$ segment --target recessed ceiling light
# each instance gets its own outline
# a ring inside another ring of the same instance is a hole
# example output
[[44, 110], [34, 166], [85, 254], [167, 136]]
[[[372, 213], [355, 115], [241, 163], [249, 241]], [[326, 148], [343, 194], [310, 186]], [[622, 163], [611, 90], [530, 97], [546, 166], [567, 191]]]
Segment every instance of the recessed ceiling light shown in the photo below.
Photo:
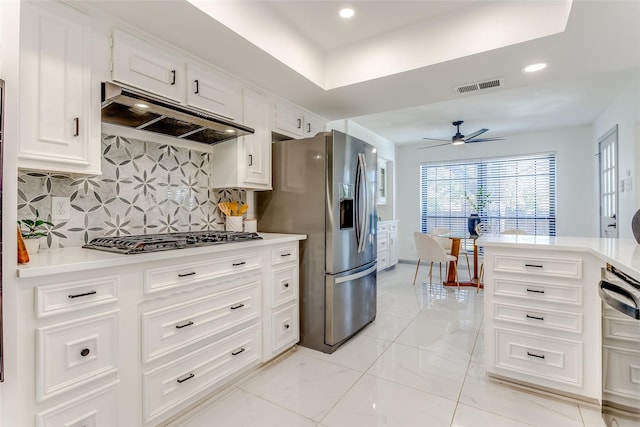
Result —
[[522, 71], [526, 73], [530, 73], [539, 71], [545, 68], [546, 68], [547, 64], [545, 63], [534, 63], [523, 68]]
[[339, 13], [340, 17], [345, 18], [349, 18], [353, 17], [355, 13], [353, 9], [351, 8], [344, 8], [339, 11]]

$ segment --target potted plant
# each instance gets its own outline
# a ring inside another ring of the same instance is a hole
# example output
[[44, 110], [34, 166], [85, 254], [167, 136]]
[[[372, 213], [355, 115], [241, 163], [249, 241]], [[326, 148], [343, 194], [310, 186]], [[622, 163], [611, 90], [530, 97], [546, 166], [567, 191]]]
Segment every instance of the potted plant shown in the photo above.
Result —
[[477, 235], [475, 228], [480, 221], [479, 213], [491, 203], [490, 194], [485, 192], [484, 187], [480, 186], [477, 191], [474, 197], [469, 196], [465, 191], [465, 197], [468, 204], [472, 207], [473, 211], [468, 219], [468, 230], [470, 234], [474, 236]]
[[39, 211], [35, 210], [35, 219], [22, 219], [17, 221], [23, 238], [29, 254], [33, 254], [37, 253], [40, 245], [40, 238], [48, 236], [48, 230], [43, 226], [53, 226], [54, 224], [39, 217]]

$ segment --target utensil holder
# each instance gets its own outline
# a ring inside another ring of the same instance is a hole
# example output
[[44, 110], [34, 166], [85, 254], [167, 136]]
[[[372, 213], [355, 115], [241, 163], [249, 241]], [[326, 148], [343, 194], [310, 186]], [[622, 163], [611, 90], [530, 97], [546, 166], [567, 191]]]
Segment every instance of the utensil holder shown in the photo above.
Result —
[[225, 225], [226, 231], [235, 231], [242, 232], [243, 230], [243, 217], [241, 216], [227, 216]]

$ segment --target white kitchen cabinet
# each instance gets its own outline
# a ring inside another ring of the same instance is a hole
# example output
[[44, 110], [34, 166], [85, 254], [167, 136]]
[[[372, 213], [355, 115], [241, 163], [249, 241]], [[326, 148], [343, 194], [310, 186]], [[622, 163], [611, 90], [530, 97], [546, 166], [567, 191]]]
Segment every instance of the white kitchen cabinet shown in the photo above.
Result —
[[398, 234], [398, 221], [391, 221], [389, 224], [388, 235], [389, 265], [392, 266], [398, 264], [399, 260]]
[[267, 361], [280, 354], [294, 345], [299, 341], [299, 279], [298, 246], [297, 242], [293, 244], [284, 244], [271, 250], [271, 279], [265, 288], [264, 305], [265, 303], [264, 327], [263, 360]]
[[280, 101], [275, 103], [274, 111], [275, 115], [274, 131], [294, 138], [303, 138], [315, 136], [315, 134], [325, 130], [326, 121], [318, 116], [304, 111], [296, 105], [286, 102]]
[[232, 120], [239, 121], [241, 114], [242, 88], [240, 83], [224, 76], [215, 73], [211, 70], [191, 63], [187, 63], [187, 97], [186, 101], [189, 105], [223, 116]]
[[398, 262], [398, 254], [397, 237], [398, 233], [397, 228], [397, 221], [378, 221], [377, 226], [377, 270], [380, 271], [396, 265]]
[[25, 2], [21, 3], [20, 77], [20, 135], [18, 155], [18, 168], [85, 174], [100, 174], [100, 123], [91, 111], [90, 53], [89, 49], [91, 30], [89, 17], [75, 9], [57, 2], [43, 2], [36, 5]]
[[[154, 254], [115, 257], [105, 252], [103, 261], [95, 262], [101, 252], [90, 251], [91, 267], [75, 271], [69, 260], [84, 257], [65, 253], [89, 250], [74, 248], [60, 250], [58, 264], [65, 265], [65, 273], [40, 274], [19, 280], [18, 351], [24, 359], [15, 375], [22, 379], [24, 387], [19, 388], [23, 426], [90, 425], [100, 427], [119, 425], [151, 426], [165, 423], [169, 418], [179, 416], [200, 400], [219, 391], [229, 383], [289, 349], [299, 341], [298, 241], [280, 237], [273, 243], [267, 243], [269, 235], [255, 245], [241, 243], [203, 248], [187, 249], [157, 253], [160, 258], [154, 260]], [[122, 262], [108, 267], [105, 263]], [[43, 265], [33, 258], [34, 265]]]
[[553, 391], [559, 391], [590, 400], [600, 399], [600, 377], [591, 373], [598, 371], [600, 364], [600, 304], [596, 289], [602, 264], [586, 252], [536, 250], [486, 246], [484, 258], [485, 278], [485, 360], [487, 372], [491, 375]]
[[112, 64], [112, 77], [114, 81], [142, 89], [157, 95], [180, 102], [185, 100], [185, 84], [186, 80], [184, 59], [171, 52], [119, 29], [113, 28]]
[[238, 187], [258, 190], [268, 190], [272, 188], [271, 176], [271, 134], [269, 126], [269, 105], [266, 97], [245, 87], [243, 91], [243, 123], [255, 130], [254, 134], [241, 137], [235, 140], [226, 141], [213, 147], [212, 176], [212, 188], [220, 188]]

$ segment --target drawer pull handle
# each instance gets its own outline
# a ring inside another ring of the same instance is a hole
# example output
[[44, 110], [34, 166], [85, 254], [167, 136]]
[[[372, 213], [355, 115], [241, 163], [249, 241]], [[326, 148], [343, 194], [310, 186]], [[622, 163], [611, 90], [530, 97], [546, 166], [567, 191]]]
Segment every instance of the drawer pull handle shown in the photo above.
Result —
[[93, 295], [97, 293], [97, 291], [89, 291], [89, 292], [78, 294], [76, 294], [68, 295], [68, 298], [72, 299], [86, 296]]
[[191, 272], [187, 273], [184, 273], [178, 274], [178, 277], [182, 278], [185, 277], [196, 275], [196, 272]]
[[231, 353], [234, 356], [239, 354], [245, 351], [245, 350], [246, 349], [241, 347], [240, 349], [236, 351]]
[[528, 314], [526, 314], [526, 318], [533, 319], [537, 320], [544, 321], [544, 317], [532, 316]]
[[546, 292], [543, 290], [539, 290], [531, 289], [527, 288], [526, 291], [532, 293], [536, 293], [543, 294]]
[[195, 377], [195, 374], [191, 373], [186, 376], [187, 377], [178, 378], [177, 381], [178, 383], [182, 383], [186, 381]]
[[194, 80], [195, 84], [195, 92], [193, 93], [198, 94], [199, 94], [199, 80], [195, 79], [197, 80]]
[[527, 356], [533, 357], [541, 359], [545, 359], [545, 355], [539, 355], [534, 353], [528, 352], [527, 351]]
[[73, 136], [75, 137], [79, 136], [79, 117], [75, 117], [77, 118], [74, 118], [75, 130]]
[[85, 357], [89, 355], [90, 354], [90, 350], [87, 348], [85, 348], [81, 350], [80, 355], [83, 357]]
[[543, 267], [543, 265], [535, 264], [525, 264], [525, 267], [532, 268], [538, 268], [542, 269]]
[[191, 321], [187, 321], [187, 322], [182, 324], [178, 324], [175, 326], [177, 329], [181, 329], [192, 325], [195, 324]]
[[241, 303], [234, 306], [231, 306], [230, 309], [233, 310], [234, 310], [244, 307], [244, 304]]
[[238, 266], [244, 265], [247, 263], [243, 261], [244, 262], [234, 263], [231, 265], [235, 267]]
[[284, 288], [288, 288], [289, 287], [289, 283], [284, 283], [283, 286]]
[[286, 254], [282, 254], [279, 256], [283, 257], [287, 257], [293, 255], [290, 253], [284, 253]]
[[297, 128], [300, 129], [302, 128], [302, 121], [299, 117], [297, 120]]
[[176, 83], [176, 70], [171, 70], [172, 77], [172, 81], [171, 81], [170, 85], [175, 85]]
[[289, 329], [290, 327], [291, 326], [287, 323], [283, 325], [285, 329]]

